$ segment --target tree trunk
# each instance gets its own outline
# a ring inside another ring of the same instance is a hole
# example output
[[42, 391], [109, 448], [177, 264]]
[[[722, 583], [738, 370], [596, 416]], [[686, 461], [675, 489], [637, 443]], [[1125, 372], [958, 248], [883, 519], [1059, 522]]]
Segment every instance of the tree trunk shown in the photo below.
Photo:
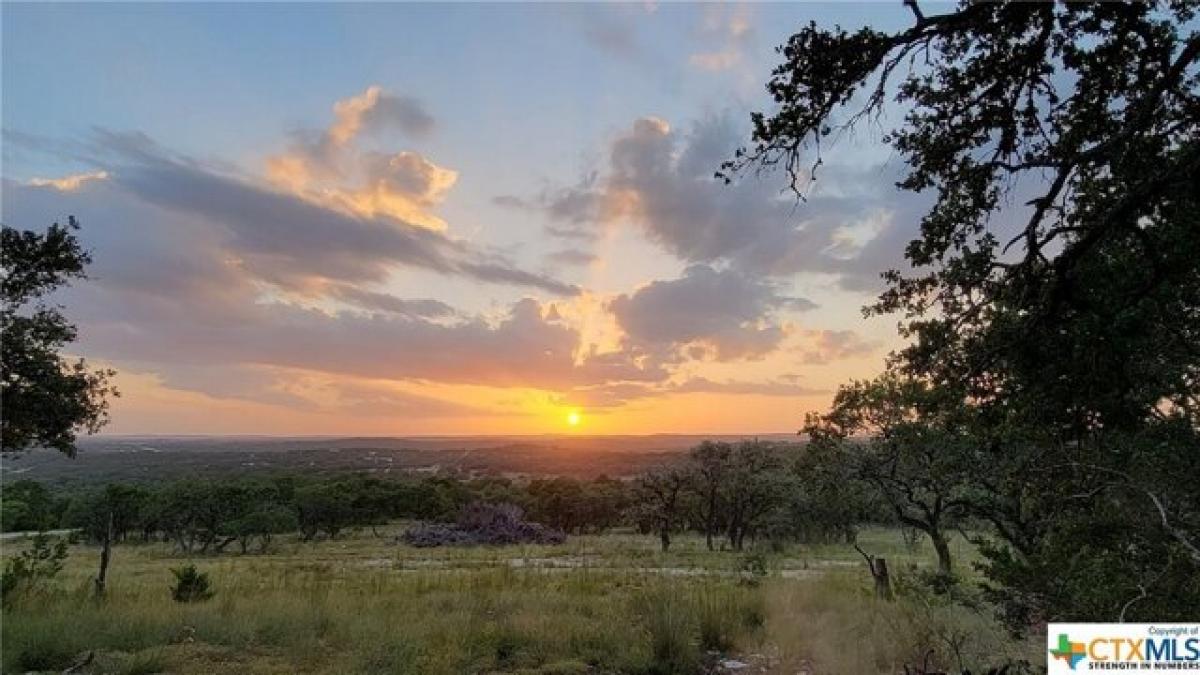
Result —
[[875, 582], [875, 589], [877, 597], [890, 601], [893, 597], [890, 581], [890, 577], [885, 558], [876, 558], [871, 564], [872, 572]]
[[102, 542], [102, 549], [100, 559], [99, 573], [95, 580], [95, 589], [96, 597], [101, 597], [105, 594], [106, 588], [106, 578], [111, 556], [111, 547], [113, 536], [114, 519], [113, 512], [110, 510], [108, 514], [107, 524], [104, 538]]
[[854, 547], [864, 558], [875, 583], [875, 591], [878, 598], [889, 601], [893, 599], [892, 589], [890, 583], [890, 576], [887, 566], [886, 559], [876, 557], [867, 553], [856, 543]]
[[741, 551], [741, 534], [743, 530], [743, 513], [741, 508], [734, 508], [730, 516], [728, 524], [728, 537], [730, 548], [736, 551]]
[[670, 536], [669, 527], [664, 525], [660, 530], [661, 548], [663, 552], [667, 552], [671, 543]]
[[713, 538], [716, 531], [716, 498], [715, 491], [710, 493], [708, 503], [708, 510], [705, 523], [706, 545], [708, 550], [713, 552], [714, 548]]
[[938, 565], [939, 573], [946, 575], [951, 574], [952, 566], [951, 555], [948, 542], [940, 529], [934, 528], [930, 528], [929, 534], [938, 558]]

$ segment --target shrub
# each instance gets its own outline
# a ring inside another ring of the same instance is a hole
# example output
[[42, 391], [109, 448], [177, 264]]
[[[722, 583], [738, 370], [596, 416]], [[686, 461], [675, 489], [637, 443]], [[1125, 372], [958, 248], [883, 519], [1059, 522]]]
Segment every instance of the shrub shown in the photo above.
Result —
[[689, 610], [684, 601], [673, 592], [651, 594], [645, 597], [643, 609], [646, 628], [649, 634], [651, 659], [649, 671], [652, 675], [683, 675], [697, 672], [700, 660], [698, 651], [692, 639], [692, 623]]
[[693, 604], [699, 631], [699, 646], [703, 651], [728, 653], [734, 650], [739, 640], [749, 633], [761, 629], [766, 619], [761, 595], [756, 592], [748, 592], [741, 589], [712, 586], [702, 586], [693, 597]]
[[54, 577], [62, 569], [67, 553], [67, 542], [61, 539], [52, 543], [49, 536], [40, 533], [34, 537], [30, 548], [14, 556], [7, 561], [0, 576], [0, 602], [9, 603], [17, 590], [23, 588], [27, 591], [33, 589], [42, 582]]
[[207, 574], [198, 572], [195, 565], [190, 564], [183, 567], [177, 568], [171, 570], [176, 579], [176, 583], [172, 589], [172, 597], [177, 602], [195, 602], [207, 600], [215, 594], [210, 588], [210, 582]]
[[76, 661], [76, 655], [72, 647], [68, 646], [57, 640], [43, 640], [21, 646], [13, 661], [17, 671], [22, 672], [61, 671], [73, 665]]
[[709, 591], [701, 593], [696, 602], [697, 616], [699, 631], [700, 648], [705, 651], [728, 652], [734, 647], [735, 636], [739, 629], [739, 618], [725, 595]]
[[766, 558], [762, 553], [754, 552], [742, 557], [739, 562], [739, 578], [741, 583], [752, 586], [757, 586], [763, 578], [767, 576], [769, 571]]
[[494, 504], [475, 502], [461, 509], [456, 525], [434, 524], [422, 524], [409, 529], [401, 536], [404, 542], [417, 547], [484, 544], [495, 545], [528, 544], [562, 544], [567, 538], [563, 532], [524, 520], [524, 514], [520, 507], [506, 503]]
[[436, 523], [427, 523], [413, 526], [404, 532], [400, 537], [404, 542], [412, 546], [421, 548], [454, 545], [468, 545], [476, 543], [472, 534], [454, 526]]

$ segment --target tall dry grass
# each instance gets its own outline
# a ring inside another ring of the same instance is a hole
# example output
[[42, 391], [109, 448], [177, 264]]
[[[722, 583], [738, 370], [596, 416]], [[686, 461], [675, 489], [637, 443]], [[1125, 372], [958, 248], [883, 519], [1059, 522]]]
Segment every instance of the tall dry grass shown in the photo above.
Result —
[[945, 672], [980, 671], [1010, 661], [1036, 661], [1043, 656], [1036, 639], [1014, 641], [985, 606], [973, 609], [916, 587], [902, 588], [894, 602], [878, 600], [865, 577], [848, 570], [809, 581], [788, 584], [773, 580], [765, 595], [767, 604], [766, 640], [778, 649], [782, 663], [780, 669], [789, 672], [806, 671], [826, 675], [891, 675], [904, 672], [904, 666], [919, 666]]
[[[169, 665], [171, 672], [234, 672], [385, 673], [573, 672], [578, 671], [670, 675], [696, 672], [705, 645], [731, 649], [754, 629], [754, 622], [741, 620], [759, 600], [757, 591], [721, 581], [578, 569], [566, 573], [502, 568], [405, 572], [383, 570], [357, 575], [332, 574], [324, 568], [273, 568], [273, 574], [253, 574], [245, 570], [212, 572], [217, 596], [206, 602], [182, 604], [171, 601], [166, 578], [156, 585], [113, 586], [108, 598], [96, 603], [83, 589], [61, 588], [24, 599], [4, 614], [2, 671], [62, 670], [85, 651], [98, 650], [118, 669], [147, 673], [156, 664]], [[733, 618], [718, 616], [727, 609]]]
[[[757, 586], [744, 582], [738, 555], [707, 551], [701, 538], [681, 535], [669, 554], [661, 554], [652, 538], [626, 534], [574, 538], [563, 546], [417, 550], [365, 534], [311, 544], [281, 539], [270, 554], [181, 558], [167, 545], [120, 545], [115, 552], [107, 599], [97, 604], [89, 595], [98, 551], [75, 546], [64, 570], [51, 586], [3, 611], [0, 672], [60, 671], [88, 650], [96, 651], [96, 672], [247, 673], [542, 673], [694, 674], [712, 653], [779, 655], [778, 672], [794, 674], [807, 662], [816, 673], [859, 675], [900, 672], [904, 664], [919, 664], [929, 648], [942, 667], [991, 663], [1020, 650], [985, 615], [902, 595], [896, 604], [876, 603], [859, 556], [849, 545], [796, 546], [768, 556], [770, 575]], [[216, 595], [206, 602], [183, 604], [170, 600], [171, 569], [189, 561], [210, 575]], [[897, 532], [864, 532], [867, 549], [888, 554], [901, 574], [912, 564], [932, 559], [924, 549], [907, 550]]]

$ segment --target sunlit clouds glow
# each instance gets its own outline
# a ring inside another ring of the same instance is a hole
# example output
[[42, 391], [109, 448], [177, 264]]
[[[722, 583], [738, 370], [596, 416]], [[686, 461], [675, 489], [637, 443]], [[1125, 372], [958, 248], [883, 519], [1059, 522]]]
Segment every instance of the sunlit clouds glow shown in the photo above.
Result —
[[[879, 272], [902, 263], [903, 245], [916, 230], [921, 202], [894, 195], [892, 169], [866, 145], [830, 158], [801, 205], [775, 175], [748, 176], [727, 186], [713, 175], [750, 132], [745, 110], [762, 104], [760, 84], [777, 57], [772, 48], [818, 9], [813, 5], [727, 6], [667, 5], [648, 11], [615, 7], [378, 5], [290, 6], [271, 19], [240, 5], [197, 5], [195, 11], [220, 30], [184, 30], [160, 7], [87, 6], [64, 16], [43, 5], [5, 6], [3, 222], [32, 229], [75, 215], [94, 263], [60, 299], [79, 328], [78, 354], [116, 369], [125, 395], [114, 405], [112, 433], [400, 434], [792, 432], [807, 411], [825, 407], [838, 382], [873, 373], [895, 342], [892, 319], [863, 320], [859, 309], [879, 290]], [[146, 64], [138, 77], [113, 83], [98, 74], [124, 71], [131, 61]], [[295, 40], [281, 41], [269, 22], [300, 20]], [[55, 43], [90, 45], [44, 53], [52, 35]], [[101, 105], [65, 105], [90, 95]], [[136, 26], [146, 43], [127, 41]], [[199, 69], [193, 55], [211, 55]]]
[[36, 187], [51, 187], [57, 190], [67, 192], [77, 190], [84, 184], [91, 181], [104, 180], [108, 178], [108, 171], [94, 171], [93, 172], [74, 174], [56, 178], [40, 178], [36, 177], [29, 180], [26, 184]]

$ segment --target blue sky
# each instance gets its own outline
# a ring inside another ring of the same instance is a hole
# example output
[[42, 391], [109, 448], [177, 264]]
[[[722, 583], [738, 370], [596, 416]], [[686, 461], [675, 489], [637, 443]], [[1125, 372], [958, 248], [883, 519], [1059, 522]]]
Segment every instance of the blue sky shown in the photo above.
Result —
[[[769, 105], [762, 87], [778, 57], [773, 49], [804, 22], [901, 27], [908, 19], [900, 3], [715, 5], [641, 4], [196, 4], [3, 4], [4, 217], [6, 224], [33, 228], [75, 212], [97, 257], [93, 280], [64, 296], [81, 326], [80, 354], [121, 370], [125, 391], [112, 428], [120, 432], [401, 433], [559, 431], [568, 412], [581, 410], [587, 431], [784, 431], [795, 428], [804, 410], [822, 407], [839, 381], [873, 372], [894, 340], [891, 321], [862, 322], [858, 308], [872, 297], [878, 272], [895, 261], [918, 213], [911, 197], [892, 196], [896, 167], [868, 136], [840, 145], [813, 203], [796, 209], [777, 175], [723, 188], [707, 174], [745, 138], [748, 113]], [[363, 125], [340, 142], [338, 103], [366, 110]], [[414, 313], [412, 300], [436, 301], [450, 313]], [[271, 171], [282, 163], [305, 174], [301, 184]], [[201, 307], [183, 320], [159, 307]], [[371, 367], [371, 363], [439, 364], [447, 367]], [[430, 119], [427, 127], [388, 114]], [[204, 346], [183, 346], [202, 333]]]
[[[713, 5], [413, 4], [6, 4], [4, 8], [4, 127], [51, 136], [86, 133], [92, 126], [139, 130], [193, 155], [214, 154], [247, 162], [274, 149], [282, 130], [324, 125], [330, 104], [375, 84], [427, 100], [446, 130], [427, 149], [454, 163], [504, 176], [493, 157], [516, 158], [550, 175], [575, 169], [590, 143], [639, 116], [650, 114], [673, 120], [691, 119], [707, 111], [747, 112], [763, 105], [762, 85], [775, 61], [773, 49], [804, 21], [894, 27], [906, 19], [898, 3], [867, 4], [781, 3], [738, 7]], [[689, 67], [688, 56], [728, 48], [720, 21], [741, 12], [752, 22], [753, 39], [740, 49], [745, 62], [722, 73]]]

